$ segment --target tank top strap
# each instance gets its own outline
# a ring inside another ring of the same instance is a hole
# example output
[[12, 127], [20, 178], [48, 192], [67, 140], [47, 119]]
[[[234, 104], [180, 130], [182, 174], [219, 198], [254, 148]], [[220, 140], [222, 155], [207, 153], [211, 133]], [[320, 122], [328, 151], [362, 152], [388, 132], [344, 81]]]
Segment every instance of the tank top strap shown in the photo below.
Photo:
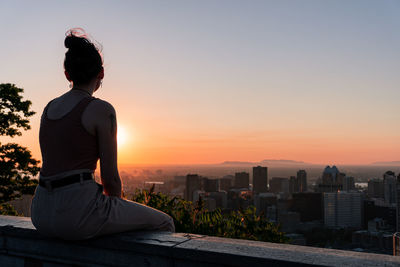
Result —
[[47, 117], [47, 111], [49, 107], [49, 105], [53, 102], [54, 98], [53, 100], [49, 101], [47, 105], [45, 107], [43, 112], [46, 116], [44, 117]]
[[98, 98], [92, 97], [89, 97], [82, 99], [73, 110], [72, 110], [70, 115], [74, 117], [74, 116], [78, 116], [80, 118], [83, 112], [89, 104], [89, 103]]

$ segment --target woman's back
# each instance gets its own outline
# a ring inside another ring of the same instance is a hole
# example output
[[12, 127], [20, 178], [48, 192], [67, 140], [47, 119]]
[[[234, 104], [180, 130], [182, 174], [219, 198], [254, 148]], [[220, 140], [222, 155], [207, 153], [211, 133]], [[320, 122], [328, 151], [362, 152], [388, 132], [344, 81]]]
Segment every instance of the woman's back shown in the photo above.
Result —
[[99, 154], [96, 136], [89, 132], [82, 122], [82, 116], [88, 106], [95, 98], [88, 95], [84, 96], [80, 93], [75, 94], [70, 92], [60, 97], [55, 99], [48, 104], [44, 110], [41, 121], [39, 138], [43, 161], [41, 173], [44, 176], [50, 176], [62, 172], [71, 170], [84, 169], [95, 170]]

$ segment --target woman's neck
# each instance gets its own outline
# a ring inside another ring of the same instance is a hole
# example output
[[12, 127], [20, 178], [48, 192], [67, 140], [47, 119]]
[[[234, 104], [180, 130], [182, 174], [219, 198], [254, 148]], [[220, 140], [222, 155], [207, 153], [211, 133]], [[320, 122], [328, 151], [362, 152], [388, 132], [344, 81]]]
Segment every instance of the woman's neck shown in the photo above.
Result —
[[88, 84], [86, 85], [74, 85], [72, 89], [71, 90], [71, 91], [75, 90], [73, 91], [82, 91], [80, 92], [85, 93], [91, 96], [93, 95], [93, 93], [95, 90], [94, 86], [90, 85], [92, 84]]
[[81, 94], [87, 94], [88, 96], [92, 96], [92, 94], [88, 91], [87, 90], [76, 87], [74, 87], [69, 91], [78, 91], [83, 93]]

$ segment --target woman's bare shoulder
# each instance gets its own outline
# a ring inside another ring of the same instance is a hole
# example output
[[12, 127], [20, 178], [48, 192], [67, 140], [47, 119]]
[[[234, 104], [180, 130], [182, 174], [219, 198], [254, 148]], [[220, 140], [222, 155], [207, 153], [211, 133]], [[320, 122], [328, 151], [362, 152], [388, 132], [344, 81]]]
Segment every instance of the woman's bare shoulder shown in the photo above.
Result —
[[115, 110], [112, 104], [106, 101], [99, 98], [95, 98], [91, 103], [92, 107], [98, 111], [103, 111], [108, 112], [112, 111], [115, 112]]
[[92, 122], [97, 124], [98, 123], [107, 119], [111, 116], [112, 114], [115, 118], [116, 114], [114, 107], [108, 102], [104, 100], [97, 98], [94, 99], [94, 100], [90, 102], [83, 115], [83, 120], [86, 121], [87, 119]]
[[82, 115], [82, 122], [84, 126], [88, 131], [89, 133], [94, 134], [96, 133], [96, 128], [104, 124], [109, 125], [108, 121], [111, 116], [116, 117], [114, 107], [108, 102], [99, 98], [95, 98], [95, 99], [91, 101], [87, 107]]

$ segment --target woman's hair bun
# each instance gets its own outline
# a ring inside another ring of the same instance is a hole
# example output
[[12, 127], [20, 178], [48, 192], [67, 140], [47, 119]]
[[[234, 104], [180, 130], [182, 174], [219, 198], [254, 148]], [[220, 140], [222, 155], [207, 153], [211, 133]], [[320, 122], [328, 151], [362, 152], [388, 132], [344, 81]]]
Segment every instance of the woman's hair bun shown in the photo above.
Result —
[[88, 82], [92, 79], [96, 77], [103, 68], [103, 60], [99, 48], [92, 42], [83, 29], [79, 28], [73, 28], [66, 33], [66, 37], [64, 43], [65, 47], [69, 49], [68, 50], [65, 55], [64, 65], [65, 71], [67, 71], [72, 81], [76, 84], [84, 84]]
[[84, 30], [81, 28], [74, 28], [70, 30], [66, 33], [66, 37], [64, 43], [65, 47], [69, 49], [84, 48], [88, 46], [93, 45], [88, 39], [88, 37]]

